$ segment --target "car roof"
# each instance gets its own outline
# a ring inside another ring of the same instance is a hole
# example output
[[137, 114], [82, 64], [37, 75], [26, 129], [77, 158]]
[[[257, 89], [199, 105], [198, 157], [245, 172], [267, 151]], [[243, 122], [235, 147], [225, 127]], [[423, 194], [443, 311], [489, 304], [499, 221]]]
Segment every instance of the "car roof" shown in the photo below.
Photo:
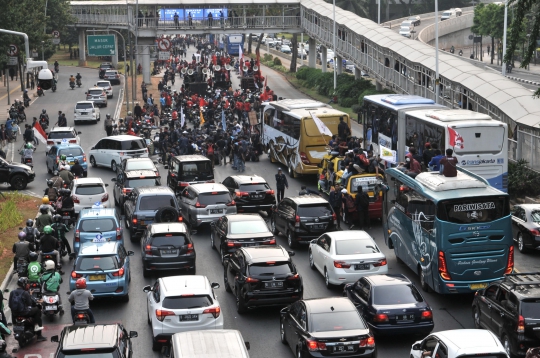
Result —
[[[442, 339], [446, 345], [453, 345], [454, 350], [458, 350], [457, 355], [463, 351], [463, 353], [472, 353], [471, 350], [478, 352], [489, 353], [494, 352], [485, 351], [488, 349], [499, 348], [499, 349], [503, 347], [495, 335], [488, 330], [468, 329], [456, 329], [454, 330], [448, 330], [434, 333], [434, 335]], [[494, 350], [498, 353], [498, 349]]]
[[499, 281], [501, 285], [512, 291], [519, 299], [534, 298], [540, 298], [540, 272], [532, 272], [530, 273], [515, 273], [507, 275], [503, 279]]
[[348, 230], [344, 231], [338, 231], [325, 233], [333, 240], [339, 241], [344, 240], [358, 239], [367, 240], [372, 240], [373, 242], [373, 238], [366, 232], [362, 230]]
[[263, 177], [256, 175], [234, 175], [230, 177], [236, 182], [240, 184], [244, 184], [249, 183], [247, 184], [258, 183], [267, 183], [267, 182]]
[[206, 294], [211, 292], [208, 277], [201, 275], [183, 275], [179, 276], [171, 276], [163, 277], [159, 279], [161, 281], [160, 288], [161, 292], [166, 296], [173, 296], [180, 295], [185, 293], [196, 294]]
[[281, 246], [261, 246], [257, 247], [243, 247], [240, 249], [244, 252], [246, 259], [248, 263], [253, 263], [269, 261], [288, 261], [290, 258], [288, 252]]
[[136, 157], [132, 158], [126, 158], [122, 160], [126, 162], [131, 161], [151, 161], [153, 164], [153, 160], [151, 158], [145, 157]]
[[98, 90], [103, 91], [103, 88], [94, 86], [95, 87], [91, 87], [87, 90]]
[[[137, 137], [130, 135], [118, 135], [114, 136], [107, 136], [106, 139], [111, 140], [125, 141], [134, 140], [143, 140], [143, 138]], [[89, 103], [95, 103], [90, 101]]]
[[288, 198], [299, 205], [308, 204], [312, 204], [321, 203], [328, 204], [328, 201], [321, 197], [317, 195], [311, 194], [307, 194], [309, 195], [305, 195], [293, 197]]
[[114, 208], [101, 208], [99, 209], [82, 209], [79, 214], [79, 220], [83, 218], [84, 217], [85, 219], [90, 218], [108, 217], [112, 217], [116, 218], [116, 209]]
[[77, 101], [77, 104], [92, 104], [93, 106], [94, 102], [92, 101]]
[[105, 82], [109, 84], [110, 86], [110, 81], [106, 80], [99, 80], [95, 82], [97, 83], [95, 84]]
[[374, 286], [385, 286], [406, 285], [410, 285], [411, 281], [405, 276], [401, 274], [391, 275], [393, 274], [387, 274], [383, 275], [372, 275], [366, 276], [366, 279], [370, 281]]
[[[174, 196], [175, 196], [173, 191], [168, 187], [158, 186], [144, 186], [136, 188], [133, 190], [136, 191], [140, 194], [138, 195], [151, 194], [170, 194]], [[153, 172], [151, 173], [155, 176]]]
[[181, 155], [173, 157], [181, 162], [187, 161], [185, 162], [200, 161], [210, 161], [210, 159], [204, 156], [195, 154], [193, 155]]
[[257, 213], [247, 213], [245, 214], [231, 214], [225, 215], [229, 222], [235, 222], [252, 221], [256, 221], [265, 220]]
[[82, 178], [74, 179], [72, 182], [74, 186], [80, 185], [91, 184], [102, 184], [104, 183], [102, 179], [98, 177], [88, 177], [86, 178]]
[[311, 313], [320, 313], [345, 312], [355, 310], [355, 307], [350, 300], [346, 297], [329, 297], [327, 298], [321, 298], [307, 299], [303, 300], [304, 303], [310, 314]]
[[95, 256], [116, 254], [118, 251], [118, 246], [120, 243], [116, 240], [112, 240], [114, 241], [109, 241], [97, 243], [91, 242], [82, 242], [79, 250], [78, 257], [83, 256]]
[[201, 193], [205, 193], [212, 192], [216, 191], [229, 192], [227, 188], [222, 184], [216, 183], [202, 183], [200, 184], [194, 184], [190, 186], [192, 188], [198, 192]]
[[63, 329], [61, 351], [89, 349], [102, 349], [115, 347], [118, 340], [119, 328], [118, 324], [92, 324], [88, 325], [82, 325], [78, 326], [74, 325], [66, 327]]
[[70, 131], [74, 130], [74, 127], [52, 127], [54, 128], [50, 129], [49, 133], [52, 132], [60, 131], [61, 132], [66, 131]]
[[148, 230], [149, 230], [151, 234], [170, 233], [187, 233], [188, 231], [186, 224], [176, 222], [178, 223], [154, 223], [149, 226]]
[[134, 169], [136, 170], [131, 170], [125, 171], [125, 174], [127, 178], [132, 178], [136, 177], [147, 178], [145, 177], [155, 178], [159, 177], [153, 170], [147, 169]]

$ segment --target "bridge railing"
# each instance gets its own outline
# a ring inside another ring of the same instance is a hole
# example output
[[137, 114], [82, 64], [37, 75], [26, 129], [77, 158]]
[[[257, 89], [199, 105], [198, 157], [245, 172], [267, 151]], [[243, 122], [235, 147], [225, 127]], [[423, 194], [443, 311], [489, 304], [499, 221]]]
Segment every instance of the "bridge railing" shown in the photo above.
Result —
[[110, 14], [88, 13], [72, 13], [72, 15], [76, 20], [74, 21], [78, 24], [93, 25], [106, 25], [123, 26], [127, 26], [128, 20], [128, 16], [119, 14]]

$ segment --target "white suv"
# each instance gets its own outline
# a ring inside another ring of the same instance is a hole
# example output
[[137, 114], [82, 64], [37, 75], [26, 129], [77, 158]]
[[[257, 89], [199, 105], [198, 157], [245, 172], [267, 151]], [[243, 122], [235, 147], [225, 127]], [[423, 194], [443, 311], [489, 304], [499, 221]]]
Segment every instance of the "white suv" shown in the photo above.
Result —
[[91, 208], [98, 203], [100, 208], [110, 208], [111, 206], [108, 193], [106, 188], [109, 184], [104, 183], [101, 178], [93, 177], [83, 178], [75, 179], [71, 182], [70, 187], [74, 204], [74, 209], [75, 213], [79, 213], [82, 209]]
[[90, 164], [94, 167], [101, 166], [110, 167], [115, 172], [117, 172], [118, 166], [125, 158], [140, 157], [148, 157], [148, 150], [145, 139], [130, 135], [119, 135], [117, 136], [111, 136], [101, 139], [88, 153]]
[[53, 127], [49, 132], [47, 138], [47, 153], [53, 145], [58, 144], [56, 145], [65, 144], [75, 144], [80, 145], [80, 136], [79, 138], [80, 131], [77, 132], [74, 127]]
[[153, 343], [151, 348], [155, 351], [160, 350], [162, 346], [170, 343], [171, 336], [176, 333], [196, 330], [223, 329], [223, 318], [220, 305], [214, 292], [219, 287], [219, 283], [210, 283], [206, 276], [196, 275], [184, 275], [182, 276], [169, 276], [158, 279], [153, 286], [144, 286], [143, 291], [147, 293], [147, 319], [152, 328]]
[[90, 122], [97, 123], [97, 121], [100, 121], [100, 111], [94, 103], [93, 101], [79, 101], [76, 105], [74, 111], [74, 124], [82, 122]]

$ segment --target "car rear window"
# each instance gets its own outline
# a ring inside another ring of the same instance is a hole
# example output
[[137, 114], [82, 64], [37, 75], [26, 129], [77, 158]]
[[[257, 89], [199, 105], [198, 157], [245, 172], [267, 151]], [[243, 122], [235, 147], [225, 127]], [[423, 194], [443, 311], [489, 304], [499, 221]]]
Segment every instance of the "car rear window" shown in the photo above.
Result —
[[102, 95], [103, 93], [103, 91], [101, 90], [90, 90], [89, 89], [88, 94], [97, 96], [98, 95]]
[[147, 160], [143, 161], [127, 161], [125, 169], [125, 171], [138, 170], [142, 170], [149, 169], [154, 171], [155, 167], [154, 163], [150, 160]]
[[121, 149], [124, 150], [137, 150], [144, 149], [146, 148], [146, 144], [144, 140], [140, 139], [135, 139], [133, 140], [121, 141]]
[[258, 221], [248, 221], [234, 222], [230, 222], [230, 234], [253, 234], [264, 233], [269, 232], [268, 228], [266, 224], [263, 220]]
[[78, 156], [82, 156], [84, 154], [81, 148], [77, 148], [73, 147], [73, 148], [60, 149], [59, 153], [58, 151], [58, 156], [62, 155], [66, 155], [68, 157]]
[[535, 210], [531, 212], [531, 220], [536, 223], [540, 223], [540, 211], [536, 210]]
[[174, 309], [193, 309], [197, 308], [206, 307], [213, 305], [213, 299], [208, 295], [184, 295], [182, 296], [178, 296], [168, 297], [164, 298], [162, 305], [163, 308]]
[[170, 206], [176, 208], [176, 204], [172, 195], [157, 195], [155, 196], [143, 196], [140, 201], [139, 210], [152, 210], [156, 211], [163, 207]]
[[93, 109], [94, 107], [92, 103], [77, 103], [75, 108], [80, 110], [83, 109]]
[[276, 275], [280, 275], [287, 274], [293, 272], [293, 270], [289, 262], [285, 262], [269, 263], [263, 262], [265, 263], [259, 263], [253, 264], [249, 266], [249, 274], [256, 276], [268, 276], [272, 277]]
[[242, 184], [239, 186], [239, 190], [242, 191], [250, 192], [259, 191], [265, 191], [270, 189], [270, 187], [265, 183], [258, 183], [256, 184]]
[[536, 299], [537, 300], [528, 300], [522, 301], [521, 306], [521, 314], [525, 319], [529, 318], [540, 319], [540, 300]]
[[116, 230], [116, 224], [114, 220], [109, 218], [101, 218], [99, 219], [92, 219], [82, 220], [80, 223], [79, 230], [83, 232], [103, 232]]
[[305, 205], [299, 206], [298, 209], [298, 216], [303, 217], [314, 217], [331, 216], [333, 212], [329, 204], [324, 204], [320, 203], [322, 204]]
[[373, 303], [376, 305], [384, 305], [407, 304], [412, 304], [414, 303], [423, 302], [423, 298], [413, 285], [388, 285], [386, 286], [375, 286], [373, 296]]
[[106, 88], [110, 87], [110, 83], [108, 82], [99, 82], [95, 85], [98, 87]]
[[357, 311], [339, 311], [335, 312], [316, 313], [310, 315], [311, 327], [310, 332], [319, 332], [338, 331], [362, 329], [367, 329], [367, 328], [359, 316]]
[[71, 138], [75, 138], [75, 135], [70, 131], [53, 131], [55, 132], [50, 132], [48, 136], [49, 139], [56, 139]]
[[171, 234], [165, 234], [163, 235], [154, 235], [152, 241], [152, 246], [158, 247], [163, 246], [183, 246], [189, 244], [189, 242], [185, 235]]
[[216, 194], [206, 193], [199, 195], [199, 203], [203, 205], [228, 204], [227, 203], [231, 202], [230, 192], [217, 192]]
[[137, 188], [145, 186], [159, 186], [160, 184], [159, 179], [157, 178], [143, 178], [145, 179], [138, 178], [135, 178], [131, 179], [127, 179], [125, 182], [125, 187], [130, 188]]
[[336, 240], [336, 254], [339, 255], [369, 254], [377, 253], [381, 252], [379, 250], [372, 240], [360, 239], [356, 239], [352, 240]]
[[76, 270], [92, 270], [96, 269], [111, 270], [118, 268], [118, 264], [117, 260], [115, 256], [100, 256], [88, 257], [84, 256], [86, 257], [81, 257], [78, 261], [77, 265]]
[[212, 172], [211, 162], [209, 160], [207, 161], [203, 161], [188, 163], [182, 163], [182, 169], [184, 173], [184, 174], [195, 173], [205, 173]]
[[91, 185], [87, 185], [77, 186], [75, 192], [75, 194], [84, 195], [92, 195], [101, 194], [105, 192], [105, 191], [104, 187], [100, 184], [95, 184]]

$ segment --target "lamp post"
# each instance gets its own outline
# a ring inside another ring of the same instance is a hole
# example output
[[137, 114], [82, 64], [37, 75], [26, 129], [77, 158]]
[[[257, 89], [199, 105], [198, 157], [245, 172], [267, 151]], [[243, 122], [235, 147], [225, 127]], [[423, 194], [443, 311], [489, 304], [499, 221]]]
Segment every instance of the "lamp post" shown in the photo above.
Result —
[[[377, 0], [378, 8], [378, 23], [380, 26], [380, 16], [381, 4], [381, 0]], [[387, 19], [388, 21], [388, 18]]]
[[502, 60], [501, 59], [502, 67], [502, 75], [505, 76], [506, 74], [506, 67], [504, 61], [504, 57], [506, 52], [506, 48], [507, 28], [507, 22], [508, 8], [508, 4], [506, 0], [504, 3], [505, 8], [504, 11], [504, 16], [503, 37], [503, 41]]
[[436, 99], [435, 101], [438, 105], [439, 101], [439, 47], [438, 35], [439, 25], [438, 4], [438, 0], [435, 0], [435, 18], [436, 16], [435, 23], [435, 62], [436, 60], [435, 67], [435, 89]]
[[42, 61], [44, 61], [44, 41], [41, 41], [42, 53]]
[[[334, 69], [334, 95], [337, 85], [337, 65], [336, 46], [336, 22], [335, 18], [336, 14], [336, 9], [335, 0], [333, 0], [333, 53], [334, 57], [333, 61]], [[324, 66], [327, 64], [321, 64]]]

